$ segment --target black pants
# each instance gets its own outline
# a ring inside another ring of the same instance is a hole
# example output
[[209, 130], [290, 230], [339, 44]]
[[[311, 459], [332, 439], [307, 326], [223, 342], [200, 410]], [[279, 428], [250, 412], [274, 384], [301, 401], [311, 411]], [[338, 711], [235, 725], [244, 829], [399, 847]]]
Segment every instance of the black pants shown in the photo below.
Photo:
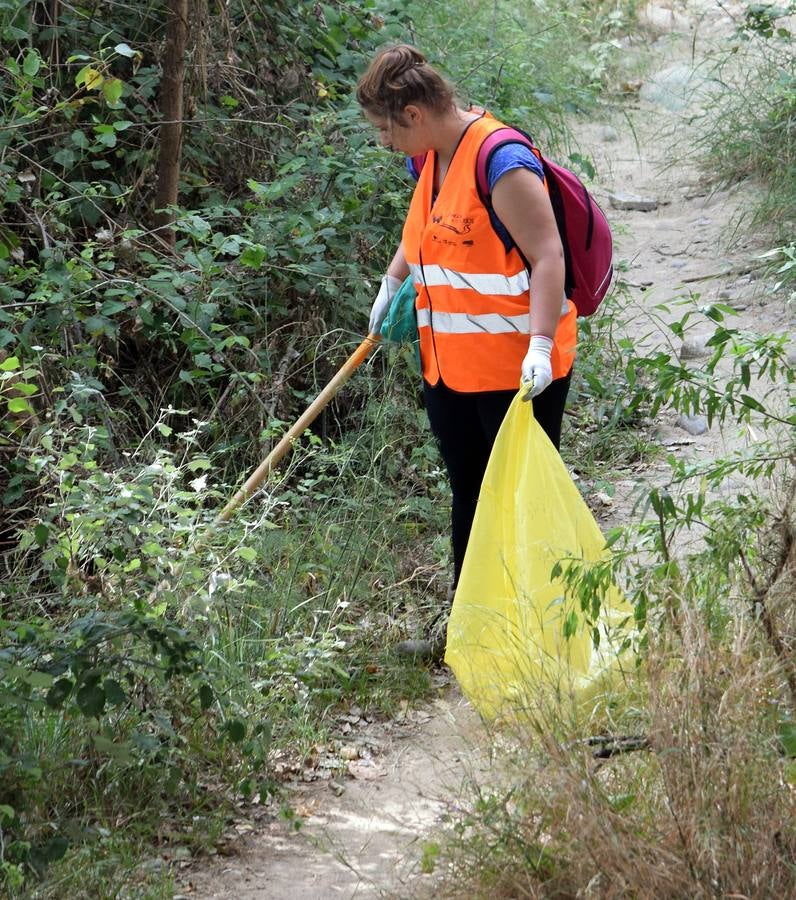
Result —
[[[454, 585], [458, 583], [482, 481], [495, 438], [511, 402], [516, 394], [516, 390], [472, 393], [453, 392], [440, 381], [434, 388], [424, 381], [424, 400], [430, 423], [448, 472], [452, 490], [452, 543], [454, 562]], [[558, 450], [565, 404], [572, 373], [563, 378], [555, 380], [538, 396], [532, 400], [535, 418]]]

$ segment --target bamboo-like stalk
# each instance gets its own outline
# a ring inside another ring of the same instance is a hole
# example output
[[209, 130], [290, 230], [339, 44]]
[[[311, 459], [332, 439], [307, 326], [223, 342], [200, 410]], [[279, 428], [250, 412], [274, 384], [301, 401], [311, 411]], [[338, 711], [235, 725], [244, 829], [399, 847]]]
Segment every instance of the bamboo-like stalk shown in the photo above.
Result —
[[228, 521], [236, 509], [255, 492], [280, 460], [287, 454], [293, 443], [315, 419], [380, 341], [380, 335], [369, 334], [362, 342], [296, 422], [282, 438], [227, 504], [217, 518], [221, 522]]

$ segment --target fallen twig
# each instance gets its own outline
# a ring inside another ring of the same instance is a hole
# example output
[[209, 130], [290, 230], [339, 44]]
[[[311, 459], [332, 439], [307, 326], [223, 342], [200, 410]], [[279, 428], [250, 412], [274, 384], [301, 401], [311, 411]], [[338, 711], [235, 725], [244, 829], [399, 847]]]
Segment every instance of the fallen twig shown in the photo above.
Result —
[[580, 746], [597, 747], [592, 753], [594, 759], [606, 759], [624, 753], [651, 749], [649, 738], [643, 735], [598, 735], [576, 741], [569, 745], [569, 748]]

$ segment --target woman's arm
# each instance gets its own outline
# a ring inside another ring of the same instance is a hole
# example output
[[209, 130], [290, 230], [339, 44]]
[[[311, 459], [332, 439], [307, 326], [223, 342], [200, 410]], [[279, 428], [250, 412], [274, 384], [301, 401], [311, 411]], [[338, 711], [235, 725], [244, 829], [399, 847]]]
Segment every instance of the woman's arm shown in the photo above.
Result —
[[409, 268], [405, 258], [402, 241], [387, 269], [387, 274], [398, 279], [403, 282], [409, 273]]
[[547, 192], [540, 178], [528, 169], [515, 168], [500, 177], [492, 191], [492, 204], [496, 214], [508, 231], [517, 246], [531, 266], [530, 295], [532, 299], [530, 310], [530, 335], [542, 335], [553, 339], [559, 320], [564, 296], [565, 268], [563, 251], [556, 222]]

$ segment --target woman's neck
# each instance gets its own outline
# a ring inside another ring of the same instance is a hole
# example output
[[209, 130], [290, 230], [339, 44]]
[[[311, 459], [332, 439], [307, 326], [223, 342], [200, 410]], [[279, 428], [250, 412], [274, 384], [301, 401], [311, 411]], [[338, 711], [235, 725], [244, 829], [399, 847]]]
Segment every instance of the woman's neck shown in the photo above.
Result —
[[479, 117], [478, 113], [454, 107], [451, 111], [439, 119], [435, 124], [433, 139], [433, 148], [441, 165], [447, 167], [451, 160], [465, 130], [470, 123]]

